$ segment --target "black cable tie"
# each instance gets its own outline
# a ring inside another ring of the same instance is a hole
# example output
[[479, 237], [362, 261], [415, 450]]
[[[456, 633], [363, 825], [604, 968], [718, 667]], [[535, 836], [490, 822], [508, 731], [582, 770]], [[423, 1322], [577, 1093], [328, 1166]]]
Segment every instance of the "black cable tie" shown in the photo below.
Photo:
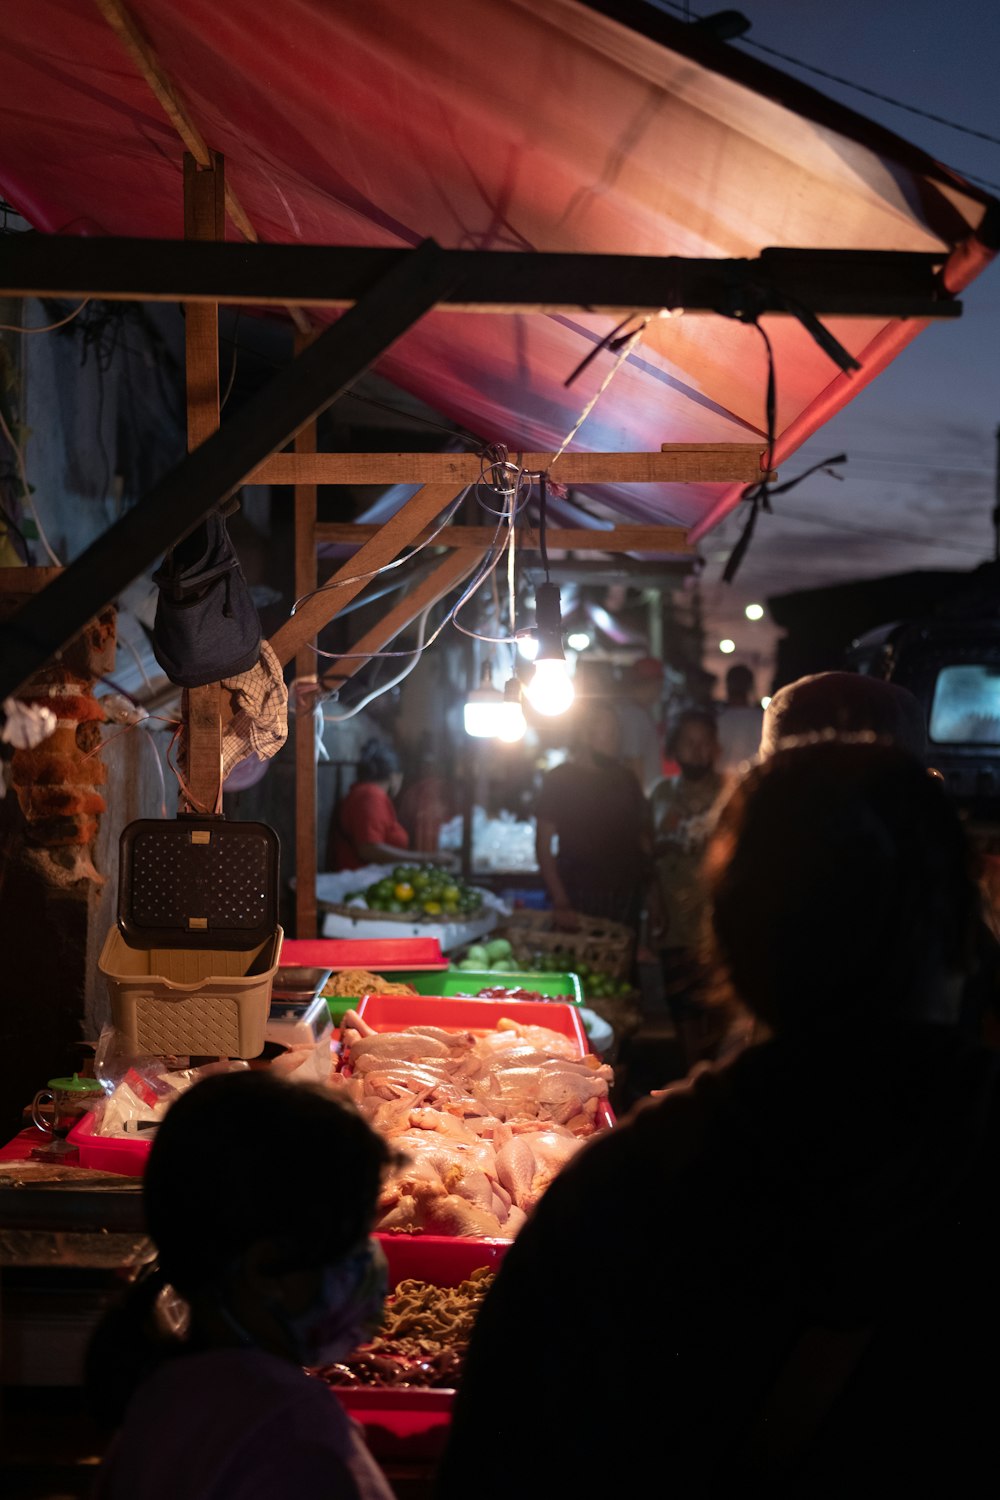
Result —
[[588, 352], [564, 382], [564, 388], [570, 387], [603, 350], [622, 347], [614, 342], [618, 336], [634, 318], [635, 314], [630, 314], [623, 319]]

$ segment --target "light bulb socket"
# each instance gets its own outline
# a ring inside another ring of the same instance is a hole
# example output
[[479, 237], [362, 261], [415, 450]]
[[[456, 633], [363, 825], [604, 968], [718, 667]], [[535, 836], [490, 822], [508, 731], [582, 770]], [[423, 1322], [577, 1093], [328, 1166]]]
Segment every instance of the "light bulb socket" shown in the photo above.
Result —
[[504, 688], [504, 698], [505, 702], [512, 702], [520, 704], [522, 693], [520, 681], [517, 676], [512, 675], [506, 682]]
[[535, 608], [536, 634], [539, 644], [536, 660], [565, 660], [563, 645], [560, 590], [557, 584], [546, 582], [536, 587]]

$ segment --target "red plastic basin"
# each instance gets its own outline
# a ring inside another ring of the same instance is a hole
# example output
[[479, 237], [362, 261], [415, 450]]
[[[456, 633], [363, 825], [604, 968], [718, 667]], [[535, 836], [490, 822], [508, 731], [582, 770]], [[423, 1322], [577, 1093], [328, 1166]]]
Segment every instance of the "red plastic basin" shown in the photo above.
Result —
[[382, 972], [402, 970], [448, 970], [448, 961], [442, 954], [439, 940], [435, 938], [395, 938], [389, 939], [285, 939], [279, 959], [280, 964], [337, 969], [361, 968]]

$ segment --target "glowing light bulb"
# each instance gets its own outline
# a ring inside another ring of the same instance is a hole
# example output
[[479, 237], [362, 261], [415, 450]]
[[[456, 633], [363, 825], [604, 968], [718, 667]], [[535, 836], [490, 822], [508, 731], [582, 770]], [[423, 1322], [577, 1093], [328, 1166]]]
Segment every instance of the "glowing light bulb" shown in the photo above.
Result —
[[744, 611], [746, 618], [752, 621], [758, 621], [764, 617], [764, 607], [758, 603], [748, 603]]
[[523, 711], [519, 703], [508, 702], [503, 705], [503, 712], [496, 737], [506, 743], [515, 743], [521, 740], [525, 735], [527, 726]]
[[762, 709], [766, 710], [771, 702], [771, 696], [766, 695], [761, 698], [760, 703]]
[[574, 699], [575, 693], [572, 681], [568, 674], [566, 662], [561, 659], [544, 658], [536, 661], [535, 671], [531, 681], [525, 689], [525, 694], [535, 711], [546, 716], [557, 716], [567, 711]]
[[735, 643], [732, 639], [727, 638], [719, 641], [719, 650], [724, 654], [731, 654], [736, 650]]
[[530, 662], [535, 661], [539, 648], [539, 643], [536, 637], [528, 635], [519, 637], [517, 643], [518, 651], [522, 658]]
[[591, 643], [591, 637], [583, 631], [570, 633], [567, 638], [567, 644], [574, 650], [579, 652], [588, 648]]

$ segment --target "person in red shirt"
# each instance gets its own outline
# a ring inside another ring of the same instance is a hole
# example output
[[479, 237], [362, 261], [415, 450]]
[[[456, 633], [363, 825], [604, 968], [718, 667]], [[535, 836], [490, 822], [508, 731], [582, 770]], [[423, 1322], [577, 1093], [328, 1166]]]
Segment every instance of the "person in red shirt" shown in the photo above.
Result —
[[[329, 829], [327, 867], [332, 870], [350, 870], [377, 863], [396, 864], [410, 847], [409, 835], [397, 818], [393, 798], [398, 795], [402, 782], [402, 773], [398, 757], [392, 747], [373, 739], [362, 747], [357, 779], [347, 794], [336, 806]], [[409, 856], [410, 862], [450, 864], [452, 860], [449, 854], [423, 851]]]

